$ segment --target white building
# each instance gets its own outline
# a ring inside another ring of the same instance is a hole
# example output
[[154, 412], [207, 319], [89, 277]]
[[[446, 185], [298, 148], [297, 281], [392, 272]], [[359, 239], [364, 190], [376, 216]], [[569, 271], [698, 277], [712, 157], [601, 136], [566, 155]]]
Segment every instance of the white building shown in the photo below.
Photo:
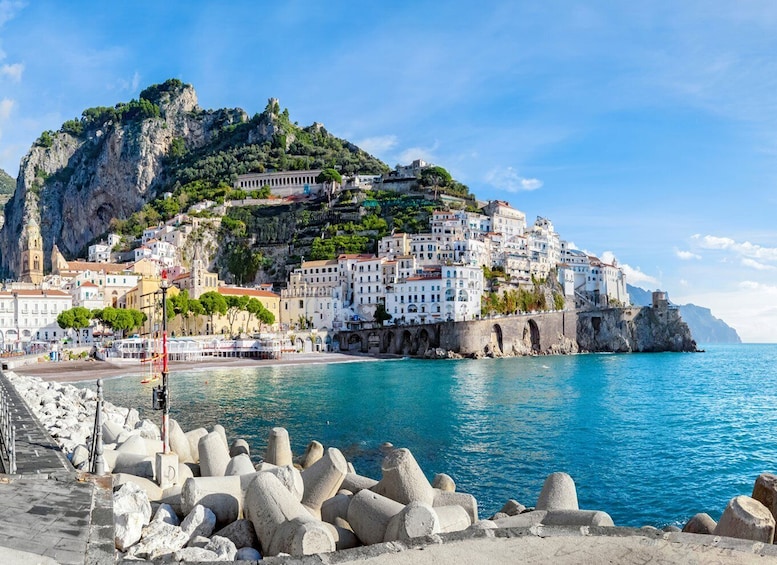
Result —
[[540, 278], [547, 277], [550, 272], [561, 260], [561, 243], [559, 234], [555, 232], [552, 222], [546, 218], [538, 217], [532, 227], [527, 233], [527, 240], [532, 274]]
[[287, 171], [260, 173], [254, 173], [239, 175], [233, 187], [246, 191], [257, 191], [265, 186], [269, 186], [272, 194], [282, 197], [297, 195], [311, 195], [321, 193], [325, 188], [324, 183], [320, 183], [316, 180], [322, 169], [302, 171]]
[[501, 233], [508, 240], [523, 235], [526, 228], [526, 220], [525, 213], [512, 207], [506, 201], [491, 201], [483, 208], [484, 212], [490, 219], [491, 227], [491, 231]]
[[445, 320], [442, 299], [442, 281], [439, 269], [426, 269], [417, 275], [402, 279], [386, 288], [386, 310], [392, 317], [392, 322], [403, 324], [414, 324], [439, 322]]
[[88, 262], [106, 263], [110, 262], [111, 256], [111, 251], [112, 247], [104, 243], [99, 243], [88, 246]]
[[80, 306], [90, 310], [101, 309], [105, 307], [103, 293], [97, 285], [90, 282], [86, 282], [78, 286], [71, 286], [70, 294], [73, 298], [73, 307]]
[[[10, 291], [0, 291], [0, 350], [19, 350], [28, 348], [33, 341], [57, 341], [69, 335], [56, 323], [57, 316], [64, 311], [72, 308], [72, 297], [67, 293], [57, 290], [14, 290]], [[91, 329], [84, 329], [78, 337], [78, 342], [91, 343]]]

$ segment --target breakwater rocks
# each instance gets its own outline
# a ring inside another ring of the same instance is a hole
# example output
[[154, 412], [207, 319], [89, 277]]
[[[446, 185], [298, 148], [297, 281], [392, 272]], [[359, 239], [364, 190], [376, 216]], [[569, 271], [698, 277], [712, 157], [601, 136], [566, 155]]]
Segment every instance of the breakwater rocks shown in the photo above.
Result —
[[[567, 473], [549, 474], [534, 507], [529, 507], [509, 499], [500, 511], [486, 519], [480, 519], [476, 498], [458, 491], [453, 477], [439, 473], [430, 482], [409, 450], [384, 444], [380, 478], [361, 476], [339, 450], [311, 440], [303, 454], [294, 457], [288, 432], [280, 427], [270, 429], [263, 457], [251, 457], [251, 447], [242, 438], [230, 439], [221, 425], [185, 431], [171, 419], [170, 438], [172, 453], [163, 455], [159, 429], [152, 421], [139, 419], [136, 411], [105, 403], [103, 431], [107, 469], [114, 474], [114, 543], [120, 559], [196, 561], [258, 560], [263, 556], [287, 554], [299, 556], [387, 542], [405, 544], [414, 538], [464, 531], [523, 528], [542, 535], [543, 528], [570, 527], [587, 531], [615, 527], [607, 512], [579, 509], [575, 483]], [[41, 422], [58, 440], [78, 468], [86, 465], [77, 456], [90, 443], [96, 395], [89, 390], [7, 374]], [[751, 496], [733, 497], [717, 523], [707, 514], [696, 514], [686, 523], [683, 532], [748, 539], [760, 543], [773, 543], [777, 508], [777, 475], [762, 474], [757, 480]]]

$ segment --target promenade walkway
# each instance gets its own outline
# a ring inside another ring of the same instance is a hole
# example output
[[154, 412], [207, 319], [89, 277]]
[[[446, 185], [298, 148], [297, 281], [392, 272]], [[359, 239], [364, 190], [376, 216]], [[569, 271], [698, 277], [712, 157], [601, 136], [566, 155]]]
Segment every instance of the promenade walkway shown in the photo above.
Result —
[[16, 446], [17, 474], [0, 476], [0, 564], [45, 563], [102, 565], [114, 562], [112, 502], [110, 477], [97, 478], [77, 473], [52, 438], [42, 427], [4, 375], [0, 372], [0, 385], [4, 388], [12, 403], [12, 421], [16, 428]]

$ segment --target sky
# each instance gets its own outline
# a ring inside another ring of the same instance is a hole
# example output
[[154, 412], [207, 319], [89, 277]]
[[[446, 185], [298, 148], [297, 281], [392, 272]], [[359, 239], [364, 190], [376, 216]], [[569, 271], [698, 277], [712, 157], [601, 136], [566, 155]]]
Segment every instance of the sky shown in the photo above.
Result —
[[194, 86], [203, 109], [242, 108], [252, 115], [263, 110], [269, 97], [276, 97], [301, 126], [321, 122], [333, 134], [353, 142], [393, 167], [419, 158], [446, 168], [481, 200], [503, 199], [525, 212], [530, 223], [539, 215], [550, 219], [563, 239], [605, 260], [618, 260], [632, 285], [668, 291], [671, 301], [704, 306], [736, 329], [745, 342], [777, 342], [777, 3], [772, 0], [596, 1], [406, 1], [378, 2], [234, 1], [229, 3], [186, 0], [116, 2], [33, 0], [0, 0], [0, 167], [16, 177], [20, 161], [43, 130], [55, 130], [87, 108], [129, 101], [147, 86], [175, 77]]

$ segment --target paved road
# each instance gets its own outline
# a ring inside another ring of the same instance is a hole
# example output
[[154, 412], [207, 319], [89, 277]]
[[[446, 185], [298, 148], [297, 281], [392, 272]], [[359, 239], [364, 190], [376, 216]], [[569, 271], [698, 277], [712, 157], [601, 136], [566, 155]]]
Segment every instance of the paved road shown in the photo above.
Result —
[[4, 376], [0, 372], [0, 386], [4, 387], [13, 404], [12, 417], [16, 429], [17, 473], [13, 475], [0, 475], [0, 565], [35, 563], [85, 564], [113, 563], [112, 503], [110, 478], [97, 479], [78, 474], [50, 436], [42, 427]]

